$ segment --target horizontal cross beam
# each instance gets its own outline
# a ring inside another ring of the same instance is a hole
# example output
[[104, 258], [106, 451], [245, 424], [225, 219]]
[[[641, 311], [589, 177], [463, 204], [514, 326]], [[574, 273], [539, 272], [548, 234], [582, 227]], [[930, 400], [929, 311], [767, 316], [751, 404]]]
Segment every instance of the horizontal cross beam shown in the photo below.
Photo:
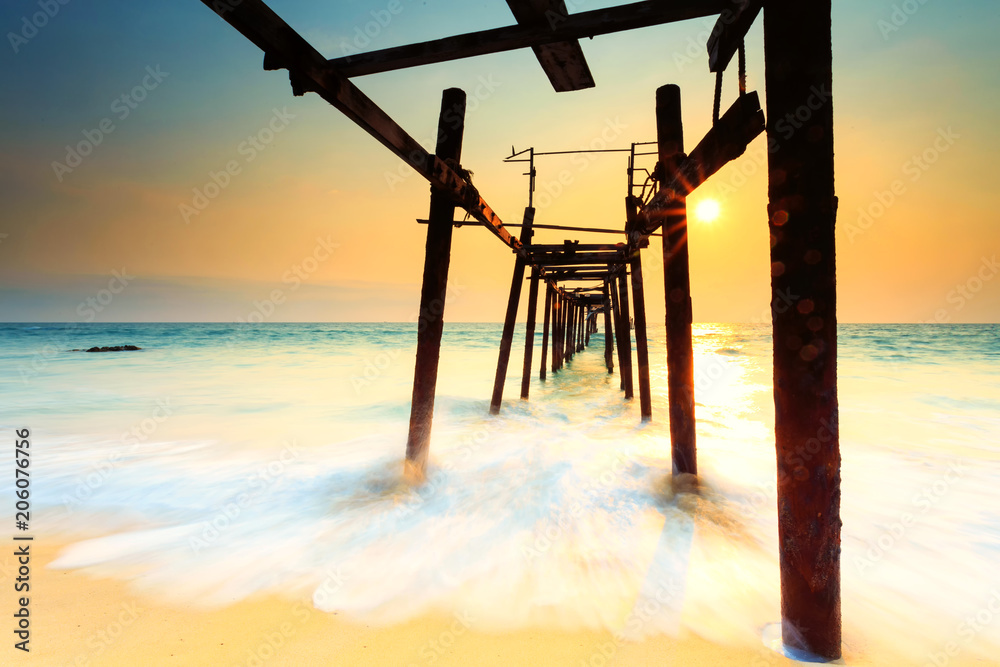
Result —
[[529, 262], [541, 266], [567, 266], [591, 264], [597, 263], [608, 264], [623, 264], [628, 261], [622, 253], [578, 253], [570, 255], [569, 254], [544, 254], [540, 255], [532, 254], [529, 259]]
[[[620, 234], [627, 234], [627, 230], [621, 229], [593, 228], [575, 226], [555, 225], [534, 223], [531, 229], [543, 229], [567, 231]], [[452, 224], [458, 227], [470, 224], [469, 220], [461, 221], [455, 220]], [[508, 229], [520, 228], [522, 225], [518, 223], [512, 223], [503, 225]], [[428, 224], [428, 219], [417, 219], [416, 222], [420, 224]], [[663, 236], [659, 233], [654, 233], [649, 236]]]
[[[531, 48], [556, 92], [565, 92], [595, 87], [595, 83], [579, 42], [575, 39], [536, 45]], [[553, 20], [568, 16], [568, 11], [564, 0], [506, 0], [518, 24], [542, 28]]]
[[546, 26], [519, 25], [481, 31], [420, 43], [385, 49], [334, 59], [329, 62], [344, 76], [352, 77], [389, 71], [558, 42], [585, 38], [718, 14], [732, 4], [730, 0], [674, 0], [670, 2], [647, 0], [615, 7], [552, 17]]
[[566, 252], [571, 253], [575, 252], [596, 251], [624, 251], [625, 247], [624, 244], [585, 244], [573, 243], [567, 244], [533, 244], [526, 246], [530, 253], [555, 252]]
[[608, 280], [609, 276], [606, 274], [601, 275], [587, 276], [586, 275], [552, 276], [551, 279], [560, 282], [587, 282]]
[[763, 6], [763, 0], [743, 0], [744, 4], [734, 10], [726, 10], [722, 12], [714, 27], [707, 44], [710, 72], [716, 72], [725, 71], [753, 23]]

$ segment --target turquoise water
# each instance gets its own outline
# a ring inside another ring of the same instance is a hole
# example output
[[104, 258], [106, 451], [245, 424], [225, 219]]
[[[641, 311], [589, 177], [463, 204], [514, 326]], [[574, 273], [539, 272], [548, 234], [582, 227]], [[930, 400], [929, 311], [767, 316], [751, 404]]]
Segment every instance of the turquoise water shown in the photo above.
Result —
[[[219, 606], [260, 593], [281, 593], [369, 622], [396, 622], [429, 610], [468, 612], [484, 630], [536, 625], [611, 629], [627, 638], [690, 631], [719, 642], [760, 644], [762, 629], [779, 618], [769, 326], [695, 325], [699, 466], [707, 490], [701, 495], [671, 491], [663, 331], [650, 331], [654, 422], [640, 424], [637, 401], [625, 401], [603, 366], [603, 336], [547, 382], [532, 381], [530, 402], [519, 401], [521, 341], [515, 345], [501, 415], [488, 416], [500, 325], [448, 324], [445, 331], [427, 486], [415, 490], [400, 483], [412, 378], [416, 328], [411, 324], [0, 324], [0, 421], [7, 432], [26, 427], [32, 430], [33, 530], [37, 536], [72, 543], [54, 566], [125, 578], [144, 593], [187, 604]], [[902, 664], [923, 664], [952, 641], [968, 656], [1000, 657], [1000, 617], [993, 622], [989, 604], [1000, 584], [1000, 325], [846, 325], [841, 327], [839, 368], [843, 467], [843, 609], [846, 647], [863, 652], [878, 647], [898, 653]], [[69, 349], [129, 343], [143, 351], [93, 354]], [[13, 498], [11, 460], [0, 468], [0, 498]]]

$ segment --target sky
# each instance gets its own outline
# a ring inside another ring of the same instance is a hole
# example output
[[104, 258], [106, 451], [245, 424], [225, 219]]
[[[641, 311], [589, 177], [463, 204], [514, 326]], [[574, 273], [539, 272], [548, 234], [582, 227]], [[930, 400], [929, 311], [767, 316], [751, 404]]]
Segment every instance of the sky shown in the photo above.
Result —
[[[10, 321], [414, 321], [422, 268], [429, 186], [386, 149], [314, 94], [293, 98], [285, 71], [264, 72], [261, 51], [197, 0], [150, 4], [119, 0], [10, 0], [0, 5], [0, 95], [0, 319]], [[1000, 39], [1000, 6], [993, 0], [835, 0], [833, 17], [839, 316], [841, 322], [1000, 322], [1000, 189], [995, 186], [995, 156], [1000, 154]], [[708, 70], [705, 42], [714, 19], [707, 18], [582, 40], [597, 88], [555, 94], [529, 49], [353, 79], [358, 86], [432, 152], [442, 89], [463, 87], [469, 99], [462, 161], [485, 199], [506, 223], [519, 223], [528, 200], [523, 165], [502, 162], [513, 148], [543, 151], [620, 147], [655, 139], [654, 98], [656, 87], [671, 82], [681, 86], [686, 146], [691, 149], [710, 127], [714, 76]], [[714, 223], [691, 220], [689, 236], [695, 321], [768, 322], [770, 296], [764, 136], [690, 196], [689, 207], [713, 198], [722, 212]], [[502, 0], [364, 0], [329, 2], [272, 0], [270, 6], [328, 58], [511, 24], [514, 19]], [[624, 227], [625, 156], [539, 157], [536, 223]], [[473, 224], [455, 230], [446, 321], [501, 321], [514, 262], [511, 251], [484, 229]], [[662, 265], [657, 238], [643, 255], [648, 319], [662, 322]], [[762, 21], [758, 18], [747, 39], [749, 88], [764, 94]], [[538, 230], [534, 242], [615, 242], [615, 236]], [[623, 3], [567, 0], [571, 13]], [[723, 109], [737, 96], [733, 70], [725, 78]]]

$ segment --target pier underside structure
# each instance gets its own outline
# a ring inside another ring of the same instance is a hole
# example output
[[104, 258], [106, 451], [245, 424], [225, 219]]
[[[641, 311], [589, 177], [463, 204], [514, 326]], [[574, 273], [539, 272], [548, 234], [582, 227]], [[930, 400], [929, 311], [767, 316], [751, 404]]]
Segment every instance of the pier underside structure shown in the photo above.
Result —
[[[831, 0], [650, 0], [570, 14], [563, 0], [506, 0], [515, 20], [514, 25], [327, 60], [261, 0], [201, 0], [264, 52], [264, 70], [287, 69], [294, 95], [315, 92], [409, 165], [432, 185], [417, 336], [418, 341], [405, 466], [409, 476], [422, 480], [428, 456], [455, 214], [458, 209], [509, 247], [515, 260], [490, 410], [500, 412], [522, 285], [528, 281], [528, 312], [520, 398], [529, 399], [538, 301], [543, 301], [539, 379], [560, 371], [603, 325], [606, 368], [613, 374], [616, 347], [621, 389], [629, 399], [638, 386], [641, 420], [653, 418], [641, 253], [654, 235], [662, 239], [670, 432], [674, 474], [697, 474], [691, 292], [688, 261], [686, 197], [723, 166], [743, 154], [749, 142], [766, 130], [768, 144], [770, 267], [773, 305], [795, 293], [795, 308], [772, 308], [779, 540], [784, 644], [828, 660], [841, 656], [840, 563], [840, 463], [836, 366], [835, 196], [833, 158]], [[717, 75], [715, 124], [690, 152], [685, 154], [679, 87], [665, 84], [655, 92], [657, 164], [650, 175], [653, 186], [637, 188], [630, 178], [624, 226], [617, 231], [536, 223], [530, 198], [520, 223], [506, 225], [473, 184], [461, 163], [466, 93], [455, 88], [444, 90], [435, 151], [428, 152], [351, 81], [352, 77], [530, 47], [556, 92], [568, 92], [596, 86], [578, 39], [713, 15], [719, 17], [707, 45], [709, 70]], [[767, 121], [756, 93], [746, 91], [743, 39], [761, 12], [763, 16]], [[623, 240], [613, 244], [532, 244], [533, 228], [616, 232]], [[718, 113], [722, 74], [738, 54], [740, 95], [724, 114]], [[632, 320], [636, 363], [632, 363]]]

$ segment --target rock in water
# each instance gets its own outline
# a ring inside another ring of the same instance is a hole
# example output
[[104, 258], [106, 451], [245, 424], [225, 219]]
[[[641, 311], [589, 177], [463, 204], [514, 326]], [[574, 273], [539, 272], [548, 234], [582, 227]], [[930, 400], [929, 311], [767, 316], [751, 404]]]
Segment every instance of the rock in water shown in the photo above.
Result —
[[79, 349], [74, 349], [69, 351], [103, 352], [133, 351], [143, 349], [134, 345], [117, 345], [115, 346], [105, 346], [103, 347], [95, 346], [85, 350]]

